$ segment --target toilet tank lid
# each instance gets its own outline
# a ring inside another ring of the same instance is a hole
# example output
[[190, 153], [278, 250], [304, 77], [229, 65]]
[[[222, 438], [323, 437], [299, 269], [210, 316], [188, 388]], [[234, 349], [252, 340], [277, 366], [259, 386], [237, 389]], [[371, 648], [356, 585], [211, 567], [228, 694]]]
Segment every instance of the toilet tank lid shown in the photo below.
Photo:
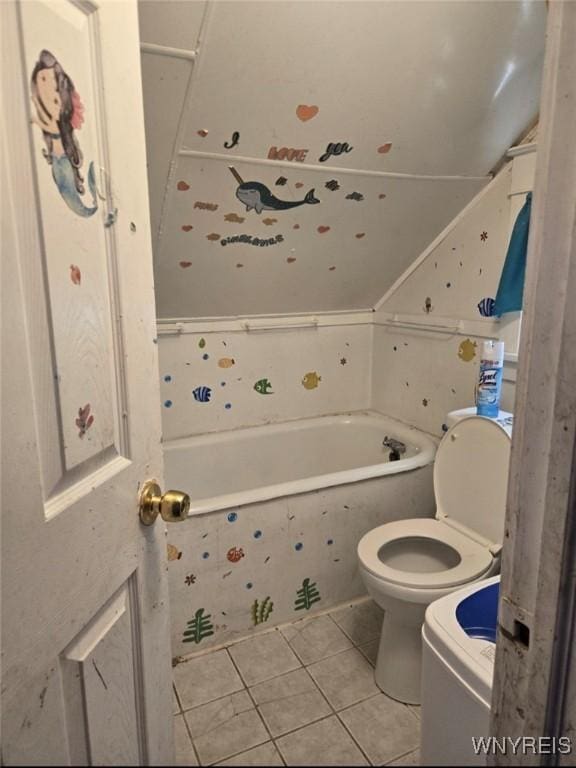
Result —
[[469, 416], [455, 423], [445, 435], [437, 451], [434, 467], [434, 489], [437, 509], [436, 516], [464, 532], [470, 532], [472, 537], [490, 547], [494, 553], [500, 548], [503, 540], [504, 523], [511, 439], [508, 431], [493, 420], [477, 416]]
[[[477, 411], [476, 406], [475, 406], [449, 411], [446, 417], [445, 431], [462, 419], [473, 415], [477, 415]], [[514, 418], [513, 413], [501, 410], [498, 411], [498, 416], [491, 419], [498, 423], [503, 427], [511, 434]]]

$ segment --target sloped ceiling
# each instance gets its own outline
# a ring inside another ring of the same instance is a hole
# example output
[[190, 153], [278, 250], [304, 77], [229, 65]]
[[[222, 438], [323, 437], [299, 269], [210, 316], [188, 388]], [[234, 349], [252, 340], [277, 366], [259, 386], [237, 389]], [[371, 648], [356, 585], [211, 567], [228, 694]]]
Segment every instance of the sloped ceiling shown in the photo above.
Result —
[[[544, 2], [364, 2], [244, 2], [144, 2], [140, 12], [143, 47], [143, 70], [158, 309], [159, 317], [191, 317], [336, 310], [370, 307], [468, 201], [485, 185], [489, 171], [537, 114], [546, 16]], [[266, 185], [250, 193], [240, 182]], [[267, 204], [262, 212], [247, 209], [256, 202]], [[329, 143], [341, 146], [323, 160]]]

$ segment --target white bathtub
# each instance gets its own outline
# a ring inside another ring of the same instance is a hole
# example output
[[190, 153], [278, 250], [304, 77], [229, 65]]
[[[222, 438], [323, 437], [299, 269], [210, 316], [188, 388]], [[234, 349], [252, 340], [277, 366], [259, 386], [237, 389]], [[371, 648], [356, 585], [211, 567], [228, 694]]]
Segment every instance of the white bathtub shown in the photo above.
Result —
[[[171, 600], [173, 655], [179, 657], [238, 639], [251, 633], [322, 611], [363, 596], [366, 592], [359, 574], [356, 550], [358, 542], [369, 529], [394, 520], [434, 515], [432, 476], [436, 443], [424, 433], [373, 412], [362, 412], [302, 420], [176, 440], [165, 444], [166, 486], [188, 491], [192, 499], [191, 516], [181, 524], [168, 526], [170, 596]], [[408, 445], [404, 459], [392, 462], [382, 442], [387, 435]], [[211, 625], [208, 632], [190, 641], [190, 628], [200, 616]], [[302, 596], [307, 589], [313, 597], [303, 607]]]
[[[267, 425], [174, 440], [164, 444], [166, 487], [188, 491], [192, 500], [190, 515], [197, 515], [310, 491], [413, 470], [431, 463], [437, 446], [432, 439], [420, 431], [374, 412], [357, 412]], [[406, 444], [406, 452], [401, 460], [389, 462], [390, 449], [383, 447], [382, 442], [387, 435]]]

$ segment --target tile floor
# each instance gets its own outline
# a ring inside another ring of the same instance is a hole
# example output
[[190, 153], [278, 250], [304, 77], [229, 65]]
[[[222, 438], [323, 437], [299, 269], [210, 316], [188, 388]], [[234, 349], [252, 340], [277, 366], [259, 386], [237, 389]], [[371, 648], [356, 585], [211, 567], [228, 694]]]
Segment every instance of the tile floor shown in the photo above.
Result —
[[399, 703], [382, 694], [374, 683], [373, 672], [382, 617], [381, 609], [368, 600], [257, 635], [179, 664], [174, 669], [174, 722], [178, 765], [200, 766], [379, 766], [384, 765], [419, 766], [419, 709]]

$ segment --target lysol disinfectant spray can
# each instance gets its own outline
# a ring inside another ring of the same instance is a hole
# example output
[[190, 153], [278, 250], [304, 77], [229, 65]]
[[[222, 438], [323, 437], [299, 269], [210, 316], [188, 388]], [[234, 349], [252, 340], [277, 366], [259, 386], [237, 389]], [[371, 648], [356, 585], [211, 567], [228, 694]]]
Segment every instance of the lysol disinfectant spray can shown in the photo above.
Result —
[[504, 342], [489, 341], [483, 342], [477, 391], [477, 415], [493, 418], [498, 417], [499, 410], [504, 358]]

